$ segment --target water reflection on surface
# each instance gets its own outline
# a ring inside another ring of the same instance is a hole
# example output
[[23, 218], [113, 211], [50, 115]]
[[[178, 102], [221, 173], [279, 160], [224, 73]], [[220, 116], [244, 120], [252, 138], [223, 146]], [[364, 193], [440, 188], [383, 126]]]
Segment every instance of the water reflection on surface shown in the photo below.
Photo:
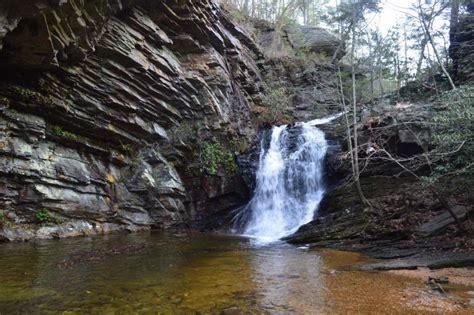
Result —
[[308, 253], [306, 251], [284, 244], [273, 244], [259, 249], [252, 257], [252, 276], [260, 292], [260, 304], [268, 306], [268, 309], [275, 310], [319, 310], [326, 300], [324, 276], [321, 271], [322, 265], [322, 261], [320, 255]]
[[168, 314], [220, 313], [229, 314], [255, 313], [262, 314], [337, 314], [352, 311], [356, 313], [391, 313], [395, 310], [415, 314], [418, 306], [410, 304], [410, 290], [420, 291], [420, 284], [406, 278], [383, 274], [351, 271], [351, 267], [363, 259], [358, 254], [327, 251], [307, 251], [285, 244], [257, 247], [246, 239], [234, 237], [202, 235], [187, 235], [177, 236], [157, 234], [138, 234], [20, 244], [0, 244], [0, 314], [52, 312], [92, 313], [132, 312], [139, 311]]

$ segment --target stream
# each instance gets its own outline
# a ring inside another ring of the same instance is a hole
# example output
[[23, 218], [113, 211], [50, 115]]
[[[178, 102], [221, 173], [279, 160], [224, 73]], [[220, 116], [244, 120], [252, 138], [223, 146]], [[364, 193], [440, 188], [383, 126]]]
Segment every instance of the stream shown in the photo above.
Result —
[[412, 314], [439, 310], [450, 311], [459, 310], [453, 301], [429, 293], [422, 282], [392, 274], [357, 271], [353, 266], [368, 261], [359, 254], [326, 250], [311, 250], [278, 243], [267, 246], [258, 245], [246, 238], [227, 236], [199, 234], [182, 234], [141, 233], [136, 234], [25, 243], [12, 243], [0, 244], [0, 314], [75, 313], [133, 313], [138, 311], [165, 314], [290, 314], [334, 314], [357, 313], [370, 314], [376, 309], [380, 313], [397, 313]]
[[392, 273], [364, 272], [356, 267], [370, 260], [354, 253], [291, 246], [279, 240], [313, 219], [325, 191], [323, 168], [327, 145], [324, 135], [315, 125], [329, 122], [332, 118], [290, 126], [274, 127], [263, 140], [256, 186], [252, 200], [237, 212], [235, 220], [236, 232], [246, 236], [209, 234], [186, 232], [178, 234], [144, 233], [52, 241], [0, 244], [0, 314], [36, 313], [97, 314], [123, 313], [196, 314], [415, 314], [443, 311], [459, 314], [465, 311], [454, 297], [436, 295], [421, 281]]

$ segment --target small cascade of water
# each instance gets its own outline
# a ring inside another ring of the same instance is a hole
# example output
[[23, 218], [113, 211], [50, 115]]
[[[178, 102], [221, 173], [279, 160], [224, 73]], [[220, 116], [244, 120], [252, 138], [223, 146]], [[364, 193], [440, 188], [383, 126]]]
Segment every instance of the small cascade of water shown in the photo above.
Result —
[[272, 128], [270, 143], [265, 144], [269, 139], [262, 139], [261, 151], [257, 176], [257, 183], [252, 200], [238, 214], [237, 221], [244, 222], [242, 230], [244, 235], [254, 238], [260, 243], [268, 243], [276, 241], [295, 232], [301, 226], [311, 221], [322, 199], [325, 192], [323, 177], [323, 164], [327, 149], [327, 144], [324, 133], [315, 126], [326, 123], [340, 116], [337, 115], [329, 118], [316, 120], [305, 123], [299, 123], [294, 126], [276, 126]]

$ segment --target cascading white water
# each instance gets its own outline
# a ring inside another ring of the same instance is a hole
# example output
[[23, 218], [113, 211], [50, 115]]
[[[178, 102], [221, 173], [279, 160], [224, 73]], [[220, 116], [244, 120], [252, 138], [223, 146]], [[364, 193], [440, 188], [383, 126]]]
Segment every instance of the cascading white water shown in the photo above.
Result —
[[246, 218], [243, 233], [255, 239], [262, 244], [276, 241], [295, 232], [300, 226], [311, 221], [321, 201], [325, 191], [323, 179], [323, 164], [327, 149], [327, 144], [324, 133], [314, 126], [327, 123], [341, 115], [337, 115], [329, 118], [316, 120], [306, 123], [299, 123], [292, 127], [284, 126], [275, 126], [272, 130], [270, 144], [265, 147], [263, 138], [257, 175], [257, 182], [253, 197], [249, 204], [240, 211], [245, 214]]

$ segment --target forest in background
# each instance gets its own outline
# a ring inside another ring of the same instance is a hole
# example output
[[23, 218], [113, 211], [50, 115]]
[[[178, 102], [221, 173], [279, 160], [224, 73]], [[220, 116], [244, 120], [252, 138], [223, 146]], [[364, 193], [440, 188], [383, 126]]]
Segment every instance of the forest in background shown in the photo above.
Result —
[[[468, 191], [473, 179], [474, 131], [473, 125], [474, 113], [474, 89], [472, 85], [458, 78], [458, 66], [450, 55], [450, 47], [454, 46], [453, 39], [458, 30], [458, 22], [473, 15], [474, 4], [473, 0], [413, 0], [410, 6], [405, 8], [385, 0], [349, 0], [345, 1], [311, 0], [221, 0], [237, 18], [244, 20], [265, 20], [272, 23], [282, 33], [288, 25], [304, 25], [328, 29], [342, 41], [338, 49], [345, 50], [345, 56], [339, 61], [335, 56], [328, 62], [338, 69], [343, 94], [341, 107], [346, 113], [347, 139], [351, 139], [347, 144], [352, 166], [351, 182], [355, 184], [361, 203], [368, 208], [372, 208], [360, 185], [361, 172], [371, 163], [392, 162], [399, 166], [401, 172], [415, 178], [438, 199], [440, 204], [450, 212], [456, 222], [458, 221], [450, 203], [450, 194], [467, 194], [468, 198], [472, 198], [472, 193]], [[429, 121], [403, 122], [408, 126], [412, 124], [423, 124], [432, 131], [432, 139], [428, 146], [418, 139], [418, 144], [422, 147], [420, 153], [410, 157], [395, 154], [382, 139], [373, 139], [362, 143], [359, 134], [362, 127], [362, 112], [382, 103], [388, 102], [401, 109], [415, 102], [431, 104], [443, 107], [442, 111], [437, 110]], [[380, 17], [381, 11], [387, 8], [403, 14], [403, 18], [389, 28], [381, 22], [375, 23]], [[436, 187], [449, 178], [463, 179], [462, 187]], [[308, 60], [316, 56], [307, 55]]]
[[[278, 27], [282, 28], [287, 25], [296, 24], [326, 28], [346, 42], [348, 52], [352, 43], [351, 34], [354, 12], [358, 24], [354, 27], [355, 35], [354, 42], [357, 48], [355, 54], [356, 70], [368, 74], [366, 80], [358, 82], [361, 101], [370, 101], [382, 95], [399, 90], [410, 81], [416, 80], [433, 81], [432, 77], [442, 72], [442, 67], [453, 69], [452, 61], [449, 56], [450, 35], [454, 29], [460, 16], [473, 12], [473, 0], [435, 0], [429, 1], [413, 0], [410, 7], [399, 6], [397, 2], [370, 0], [353, 1], [345, 0], [220, 0], [241, 18], [261, 19], [272, 22]], [[380, 19], [381, 9], [392, 10], [394, 14], [399, 14], [404, 17], [388, 27]], [[350, 63], [350, 55], [347, 53], [343, 62]]]

